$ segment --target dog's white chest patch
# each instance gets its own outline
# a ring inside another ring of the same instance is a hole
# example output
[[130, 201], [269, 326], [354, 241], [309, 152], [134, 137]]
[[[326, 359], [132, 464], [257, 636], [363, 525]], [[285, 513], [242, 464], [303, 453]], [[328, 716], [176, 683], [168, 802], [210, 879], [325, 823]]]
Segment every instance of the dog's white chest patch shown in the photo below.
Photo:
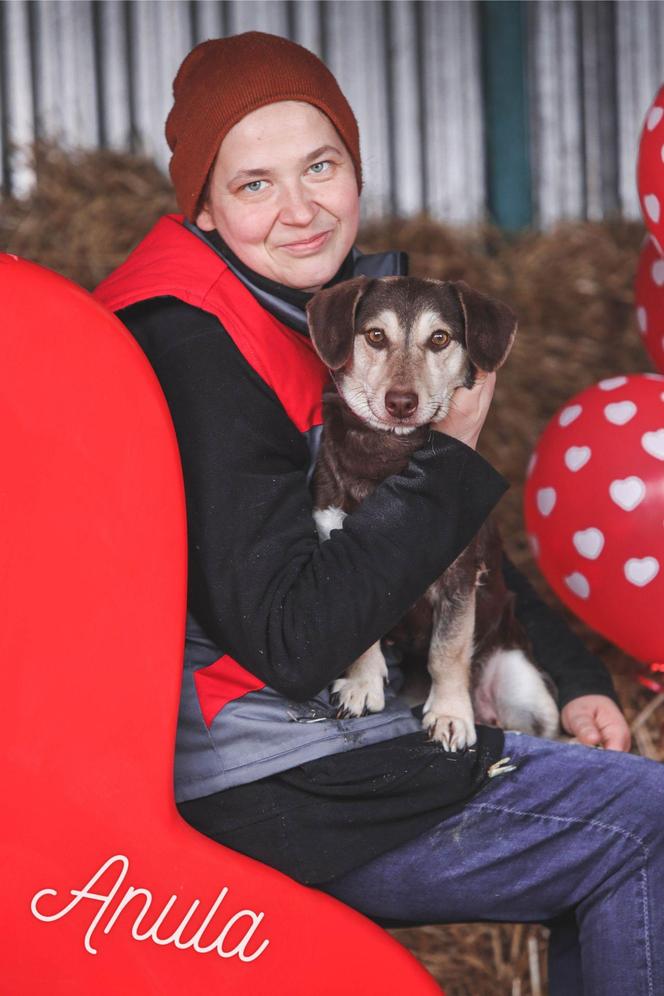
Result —
[[332, 530], [341, 528], [347, 513], [338, 507], [330, 506], [325, 509], [315, 509], [313, 513], [314, 521], [321, 541], [327, 540]]

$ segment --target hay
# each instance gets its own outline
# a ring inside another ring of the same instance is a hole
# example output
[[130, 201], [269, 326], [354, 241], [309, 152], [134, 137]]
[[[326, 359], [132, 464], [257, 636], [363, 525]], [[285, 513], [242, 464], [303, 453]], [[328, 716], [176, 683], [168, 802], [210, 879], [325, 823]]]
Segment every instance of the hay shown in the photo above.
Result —
[[[569, 397], [605, 376], [651, 369], [637, 333], [633, 304], [633, 281], [644, 228], [638, 223], [568, 223], [547, 234], [529, 233], [510, 239], [488, 226], [461, 233], [419, 217], [366, 226], [360, 243], [367, 252], [395, 246], [410, 252], [412, 274], [464, 280], [481, 291], [499, 297], [515, 309], [521, 323], [516, 345], [498, 380], [495, 402], [481, 440], [482, 452], [513, 484], [498, 513], [508, 552], [552, 605], [557, 603], [530, 559], [521, 519], [522, 481], [532, 446], [553, 412]], [[107, 151], [66, 155], [54, 146], [41, 145], [33, 156], [39, 184], [30, 200], [0, 202], [0, 246], [52, 268], [90, 289], [119, 263], [161, 214], [176, 209], [169, 183], [148, 160]], [[535, 925], [476, 925], [428, 926], [392, 931], [444, 986], [450, 996], [546, 996], [546, 929]], [[664, 695], [655, 697], [633, 681], [635, 663], [562, 609], [573, 627], [605, 661], [613, 674], [640, 753], [664, 760]]]
[[37, 177], [37, 186], [32, 196], [26, 201], [5, 200], [0, 203], [0, 246], [4, 249], [52, 268], [90, 290], [121, 262], [142, 236], [162, 214], [176, 209], [174, 196], [167, 180], [148, 159], [107, 151], [65, 153], [56, 146], [45, 143], [33, 147], [32, 161]]
[[394, 937], [411, 950], [443, 987], [447, 996], [546, 996], [546, 954], [548, 933], [544, 927], [519, 924], [511, 925], [461, 924], [448, 926], [428, 926], [390, 931]]

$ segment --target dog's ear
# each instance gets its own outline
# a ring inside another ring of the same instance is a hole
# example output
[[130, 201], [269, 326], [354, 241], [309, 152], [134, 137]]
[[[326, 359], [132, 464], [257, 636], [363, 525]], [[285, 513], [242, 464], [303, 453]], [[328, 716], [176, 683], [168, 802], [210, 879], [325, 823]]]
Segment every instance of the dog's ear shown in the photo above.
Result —
[[326, 366], [333, 370], [341, 368], [349, 358], [353, 345], [355, 316], [358, 303], [370, 281], [366, 276], [358, 276], [332, 287], [316, 292], [306, 306], [307, 317], [311, 339], [316, 351]]
[[490, 372], [499, 368], [508, 356], [514, 340], [517, 328], [517, 318], [510, 308], [501, 302], [472, 289], [463, 280], [451, 283], [458, 296], [465, 320], [466, 347], [472, 363], [483, 371]]

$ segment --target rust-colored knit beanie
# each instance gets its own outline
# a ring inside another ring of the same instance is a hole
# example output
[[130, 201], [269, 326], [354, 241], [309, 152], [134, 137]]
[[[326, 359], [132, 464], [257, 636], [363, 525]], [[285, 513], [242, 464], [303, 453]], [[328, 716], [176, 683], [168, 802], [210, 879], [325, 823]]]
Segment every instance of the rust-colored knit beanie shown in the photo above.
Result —
[[246, 115], [264, 105], [285, 100], [302, 101], [316, 106], [328, 116], [347, 147], [355, 168], [359, 188], [361, 188], [361, 166], [359, 136], [356, 119], [334, 76], [316, 56], [305, 48], [283, 37], [253, 31], [238, 35], [202, 42], [191, 51], [180, 66], [173, 85], [174, 103], [166, 122], [166, 138], [172, 153], [169, 168], [180, 209], [189, 220], [194, 220], [200, 196], [222, 140], [231, 128]]

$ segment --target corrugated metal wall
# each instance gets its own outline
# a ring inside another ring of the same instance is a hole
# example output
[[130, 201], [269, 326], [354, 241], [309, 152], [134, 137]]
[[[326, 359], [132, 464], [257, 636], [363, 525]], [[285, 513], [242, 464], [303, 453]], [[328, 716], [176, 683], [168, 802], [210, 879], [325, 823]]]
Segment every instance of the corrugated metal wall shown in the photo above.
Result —
[[[491, 208], [487, 200], [482, 53], [491, 40], [482, 29], [482, 3], [471, 0], [364, 0], [64, 0], [1, 0], [0, 5], [0, 157], [4, 192], [25, 193], [32, 181], [24, 149], [35, 137], [55, 137], [69, 147], [107, 147], [146, 152], [164, 169], [169, 158], [162, 127], [170, 105], [171, 82], [182, 57], [200, 39], [257, 28], [294, 38], [320, 55], [337, 76], [360, 121], [366, 179], [364, 206], [365, 215], [428, 213], [459, 225], [483, 219]], [[664, 74], [664, 4], [656, 0], [604, 2], [542, 0], [523, 4], [528, 68], [526, 86], [534, 222], [547, 227], [561, 217], [639, 216], [634, 177], [637, 139], [643, 117]]]
[[595, 219], [618, 213], [631, 218], [640, 217], [635, 178], [639, 134], [650, 103], [664, 79], [664, 3], [653, 0], [620, 0], [613, 2], [541, 0], [527, 5], [529, 48], [529, 86], [531, 113], [531, 140], [536, 218], [544, 228], [560, 217], [584, 217]]

